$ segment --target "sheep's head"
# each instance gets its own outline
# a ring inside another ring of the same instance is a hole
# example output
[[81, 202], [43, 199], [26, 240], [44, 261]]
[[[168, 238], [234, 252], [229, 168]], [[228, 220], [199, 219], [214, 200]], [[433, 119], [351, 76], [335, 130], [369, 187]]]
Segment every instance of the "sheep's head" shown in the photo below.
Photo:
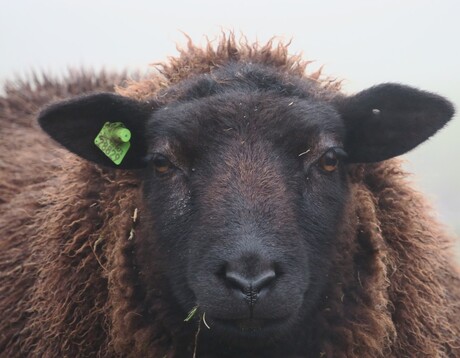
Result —
[[[95, 163], [127, 170], [140, 169], [144, 174], [144, 200], [149, 210], [150, 224], [149, 234], [137, 243], [137, 256], [148, 289], [150, 273], [149, 251], [153, 244], [162, 257], [161, 261], [176, 302], [183, 310], [183, 315], [197, 304], [212, 329], [207, 334], [238, 346], [256, 346], [284, 340], [317, 305], [331, 266], [331, 253], [340, 227], [347, 218], [342, 215], [349, 199], [346, 167], [348, 163], [381, 161], [407, 152], [431, 136], [453, 116], [453, 109], [449, 102], [436, 95], [396, 84], [383, 84], [349, 97], [324, 91], [314, 81], [292, 77], [261, 65], [249, 64], [231, 64], [208, 74], [198, 76], [169, 89], [149, 102], [140, 102], [114, 94], [95, 94], [52, 105], [41, 114], [39, 122], [47, 133], [71, 151]], [[122, 122], [132, 133], [130, 150], [118, 167], [92, 143], [106, 121]], [[175, 98], [160, 104], [157, 98]]]

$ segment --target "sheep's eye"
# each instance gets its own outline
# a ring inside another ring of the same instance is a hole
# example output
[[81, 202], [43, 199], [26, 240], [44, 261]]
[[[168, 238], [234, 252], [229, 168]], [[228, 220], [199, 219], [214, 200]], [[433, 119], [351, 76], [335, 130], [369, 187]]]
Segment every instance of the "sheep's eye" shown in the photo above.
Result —
[[339, 163], [339, 159], [337, 154], [335, 150], [334, 149], [330, 149], [319, 159], [318, 164], [320, 168], [327, 172], [332, 172], [336, 170], [337, 168]]
[[152, 161], [155, 171], [160, 174], [165, 174], [172, 168], [172, 164], [171, 163], [165, 156], [157, 154], [152, 159]]

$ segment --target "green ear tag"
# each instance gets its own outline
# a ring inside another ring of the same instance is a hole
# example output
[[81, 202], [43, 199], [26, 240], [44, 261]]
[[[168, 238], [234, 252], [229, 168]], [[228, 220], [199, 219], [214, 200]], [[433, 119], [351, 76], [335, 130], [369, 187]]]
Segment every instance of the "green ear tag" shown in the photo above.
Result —
[[130, 147], [130, 142], [131, 134], [130, 130], [126, 128], [121, 122], [106, 122], [97, 136], [94, 141], [95, 145], [108, 157], [116, 164], [119, 165], [122, 161], [128, 151]]

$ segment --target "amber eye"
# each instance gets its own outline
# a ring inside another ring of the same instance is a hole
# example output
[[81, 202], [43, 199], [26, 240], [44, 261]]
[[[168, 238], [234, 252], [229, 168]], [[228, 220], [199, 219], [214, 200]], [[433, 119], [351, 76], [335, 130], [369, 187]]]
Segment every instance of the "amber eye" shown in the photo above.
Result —
[[172, 164], [171, 163], [165, 156], [158, 154], [152, 158], [152, 161], [155, 171], [160, 174], [165, 174], [172, 168]]
[[330, 149], [319, 159], [318, 164], [320, 168], [327, 172], [332, 172], [336, 170], [338, 166], [339, 162], [339, 160], [336, 152], [334, 149]]

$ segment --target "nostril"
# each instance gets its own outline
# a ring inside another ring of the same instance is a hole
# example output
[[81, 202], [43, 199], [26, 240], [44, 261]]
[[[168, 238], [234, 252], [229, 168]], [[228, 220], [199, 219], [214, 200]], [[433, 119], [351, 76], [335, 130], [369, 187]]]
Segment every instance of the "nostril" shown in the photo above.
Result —
[[225, 272], [225, 278], [227, 282], [232, 288], [240, 290], [243, 292], [250, 290], [250, 281], [248, 280], [237, 272], [233, 271], [229, 271]]
[[253, 290], [260, 292], [263, 288], [267, 287], [275, 280], [276, 276], [276, 274], [274, 270], [268, 270], [263, 272], [259, 275], [260, 276], [255, 277], [252, 283]]

